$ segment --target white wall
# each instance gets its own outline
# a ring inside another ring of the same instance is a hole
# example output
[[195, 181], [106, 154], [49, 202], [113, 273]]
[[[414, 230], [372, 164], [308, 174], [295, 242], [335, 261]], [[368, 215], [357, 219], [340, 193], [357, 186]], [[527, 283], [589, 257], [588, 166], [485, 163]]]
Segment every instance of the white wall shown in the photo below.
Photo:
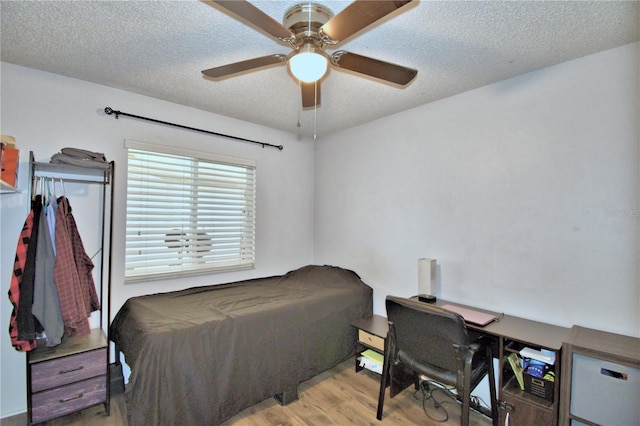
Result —
[[[129, 296], [279, 274], [312, 263], [313, 225], [314, 145], [311, 140], [297, 140], [294, 135], [118, 90], [13, 65], [1, 63], [1, 132], [15, 137], [20, 149], [20, 188], [28, 188], [28, 151], [32, 149], [37, 161], [46, 161], [63, 147], [77, 147], [105, 153], [108, 159], [116, 162], [114, 237], [114, 281], [112, 287], [113, 314]], [[145, 284], [123, 285], [124, 239], [124, 223], [126, 200], [126, 152], [123, 146], [124, 138], [169, 145], [179, 145], [186, 148], [257, 160], [257, 181], [256, 268], [250, 271], [229, 273], [178, 280], [168, 280]], [[26, 411], [26, 382], [25, 355], [13, 349], [7, 332], [11, 308], [7, 295], [18, 236], [28, 211], [27, 190], [21, 193], [0, 195], [2, 225], [0, 275], [3, 296], [0, 302], [0, 418]], [[87, 216], [96, 214], [94, 196], [85, 195], [85, 191], [67, 183], [65, 189], [70, 200], [88, 253], [94, 255], [97, 236]], [[126, 112], [250, 139], [285, 146], [282, 151], [123, 117], [117, 119], [102, 112], [106, 106]]]
[[576, 324], [640, 337], [639, 248], [639, 144], [640, 136], [639, 43], [635, 43], [520, 76], [341, 132], [318, 142], [316, 150], [315, 262], [336, 264], [355, 270], [374, 290], [374, 312], [385, 315], [384, 298], [389, 294], [409, 296], [417, 293], [417, 258], [437, 258], [439, 295], [443, 298], [568, 327]]

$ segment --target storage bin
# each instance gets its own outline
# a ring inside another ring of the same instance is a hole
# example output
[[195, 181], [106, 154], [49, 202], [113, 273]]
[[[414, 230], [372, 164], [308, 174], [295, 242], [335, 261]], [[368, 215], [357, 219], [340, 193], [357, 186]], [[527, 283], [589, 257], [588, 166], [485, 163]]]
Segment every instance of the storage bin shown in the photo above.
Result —
[[1, 147], [0, 162], [1, 166], [0, 177], [4, 182], [12, 186], [15, 186], [17, 182], [18, 170], [19, 154], [19, 150], [14, 148], [9, 147], [2, 143]]
[[640, 424], [640, 373], [639, 369], [622, 365], [579, 354], [573, 353], [571, 404], [571, 414], [598, 424], [607, 425], [636, 425]]
[[524, 381], [525, 391], [531, 394], [542, 398], [548, 401], [553, 402], [554, 394], [554, 388], [555, 382], [550, 381], [542, 378], [538, 378], [526, 373], [523, 374]]

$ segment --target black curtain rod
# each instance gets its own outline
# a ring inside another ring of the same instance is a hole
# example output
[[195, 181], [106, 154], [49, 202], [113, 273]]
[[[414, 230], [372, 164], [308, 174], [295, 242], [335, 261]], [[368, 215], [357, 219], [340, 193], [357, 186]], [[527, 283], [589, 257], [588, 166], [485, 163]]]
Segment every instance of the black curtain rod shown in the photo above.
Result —
[[272, 147], [283, 151], [283, 145], [276, 145], [247, 139], [230, 135], [223, 134], [211, 131], [196, 128], [159, 120], [127, 113], [115, 110], [107, 106], [103, 111], [108, 115], [115, 114], [115, 118], [118, 119], [120, 115], [139, 119], [149, 121], [156, 123], [163, 124], [180, 128], [214, 135], [234, 140], [252, 143], [260, 145], [264, 148], [267, 147]]

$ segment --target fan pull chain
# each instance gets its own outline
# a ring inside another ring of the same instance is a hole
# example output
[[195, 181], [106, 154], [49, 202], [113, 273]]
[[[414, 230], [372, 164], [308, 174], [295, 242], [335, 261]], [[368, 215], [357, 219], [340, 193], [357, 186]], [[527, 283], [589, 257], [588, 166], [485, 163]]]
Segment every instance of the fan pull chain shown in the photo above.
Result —
[[[318, 91], [318, 83], [317, 80], [314, 84], [314, 133], [313, 137], [314, 141], [317, 141], [317, 123]], [[300, 121], [302, 106], [298, 110], [298, 117], [296, 125], [297, 127], [301, 127], [301, 121]], [[300, 80], [298, 80], [299, 86], [299, 90], [302, 90], [302, 84]]]
[[314, 141], [317, 141], [317, 91], [318, 85], [317, 80], [314, 84]]
[[[296, 125], [298, 128], [301, 127], [300, 117], [301, 115], [302, 106], [300, 106], [298, 110], [298, 117]], [[299, 86], [299, 91], [300, 93], [302, 89], [302, 85], [300, 80], [298, 80]]]

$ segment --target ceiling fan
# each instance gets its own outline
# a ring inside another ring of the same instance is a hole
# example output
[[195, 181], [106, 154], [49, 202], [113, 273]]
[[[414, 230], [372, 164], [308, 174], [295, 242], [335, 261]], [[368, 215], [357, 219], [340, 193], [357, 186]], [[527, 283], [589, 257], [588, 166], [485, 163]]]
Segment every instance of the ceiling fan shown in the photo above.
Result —
[[329, 8], [316, 3], [304, 3], [296, 5], [287, 10], [281, 24], [246, 0], [213, 0], [205, 3], [214, 3], [231, 13], [260, 28], [279, 42], [289, 45], [293, 50], [288, 54], [273, 54], [203, 70], [203, 74], [214, 79], [220, 79], [244, 72], [274, 65], [287, 63], [292, 74], [300, 81], [303, 108], [314, 107], [320, 105], [320, 83], [330, 62], [333, 66], [373, 77], [399, 85], [407, 85], [417, 74], [417, 70], [341, 50], [328, 55], [324, 50], [335, 45], [412, 1], [413, 0], [356, 0], [335, 16]]

